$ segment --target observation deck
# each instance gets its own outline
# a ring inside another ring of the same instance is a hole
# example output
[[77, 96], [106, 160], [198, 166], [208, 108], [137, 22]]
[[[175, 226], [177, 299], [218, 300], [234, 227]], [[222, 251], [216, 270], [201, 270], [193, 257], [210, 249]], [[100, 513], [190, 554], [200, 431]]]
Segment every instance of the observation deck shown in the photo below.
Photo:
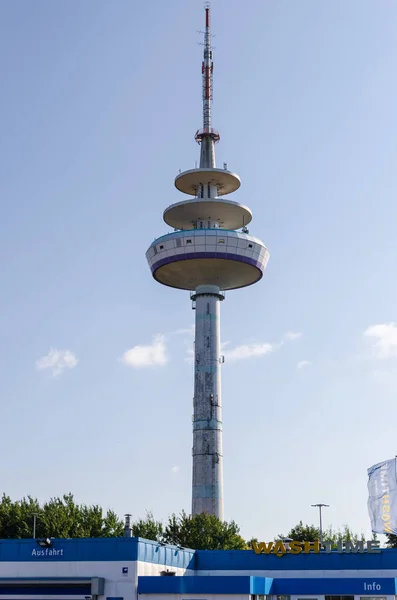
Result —
[[225, 291], [236, 289], [254, 284], [261, 279], [269, 258], [269, 252], [261, 241], [245, 233], [222, 229], [213, 228], [211, 229], [200, 229], [170, 233], [155, 240], [149, 248], [146, 255], [153, 277], [159, 282], [170, 287], [193, 291], [200, 285], [214, 285]]

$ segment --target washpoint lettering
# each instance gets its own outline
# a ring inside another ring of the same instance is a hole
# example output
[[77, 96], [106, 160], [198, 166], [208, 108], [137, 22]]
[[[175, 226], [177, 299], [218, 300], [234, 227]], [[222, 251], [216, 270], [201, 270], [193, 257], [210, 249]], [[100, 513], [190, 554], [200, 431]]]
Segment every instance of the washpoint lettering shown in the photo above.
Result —
[[390, 492], [388, 480], [388, 464], [382, 464], [380, 471], [380, 483], [382, 495], [382, 504], [381, 506], [382, 514], [381, 518], [384, 524], [384, 533], [392, 533], [391, 521], [390, 508]]
[[46, 548], [44, 549], [33, 549], [31, 555], [39, 557], [40, 556], [63, 556], [63, 549]]
[[283, 541], [269, 542], [252, 542], [252, 548], [255, 554], [272, 554], [280, 557], [286, 554], [301, 554], [318, 553], [323, 552], [328, 554], [334, 551], [341, 553], [377, 553], [381, 552], [379, 540], [369, 540], [365, 542], [361, 541], [354, 544], [352, 541], [338, 542], [336, 550], [333, 550], [331, 542], [325, 542], [321, 545], [319, 541], [312, 542], [306, 541], [302, 542], [296, 541], [291, 541], [285, 544]]

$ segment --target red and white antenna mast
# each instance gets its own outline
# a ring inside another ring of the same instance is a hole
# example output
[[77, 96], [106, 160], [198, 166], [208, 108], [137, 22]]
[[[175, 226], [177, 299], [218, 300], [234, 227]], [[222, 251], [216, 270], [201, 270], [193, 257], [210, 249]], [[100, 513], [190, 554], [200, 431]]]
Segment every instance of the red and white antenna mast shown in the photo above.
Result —
[[211, 42], [210, 17], [210, 4], [206, 2], [205, 7], [204, 52], [202, 66], [202, 89], [203, 111], [203, 128], [196, 132], [195, 139], [201, 145], [200, 168], [215, 168], [215, 159], [214, 144], [219, 141], [220, 137], [219, 132], [213, 129], [211, 125], [211, 105], [213, 97], [213, 54]]

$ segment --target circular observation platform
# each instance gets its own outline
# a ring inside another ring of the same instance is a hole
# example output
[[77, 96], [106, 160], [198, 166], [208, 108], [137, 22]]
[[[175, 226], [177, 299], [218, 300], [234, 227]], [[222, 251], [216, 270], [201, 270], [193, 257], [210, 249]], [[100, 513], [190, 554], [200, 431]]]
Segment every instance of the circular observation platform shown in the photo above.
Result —
[[231, 172], [225, 169], [211, 168], [197, 168], [180, 173], [175, 179], [175, 185], [178, 190], [186, 194], [196, 196], [202, 186], [210, 185], [217, 187], [219, 195], [225, 195], [236, 191], [241, 186], [241, 181], [237, 174]]
[[261, 279], [269, 258], [269, 252], [261, 241], [247, 234], [233, 231], [214, 229], [199, 229], [189, 231], [175, 232], [164, 236], [155, 240], [146, 253], [147, 260], [153, 276], [157, 281], [170, 287], [193, 291], [200, 285], [216, 285], [223, 291], [236, 289], [252, 285]]
[[220, 198], [208, 199], [203, 199], [195, 198], [195, 199], [183, 201], [173, 204], [165, 209], [163, 216], [164, 221], [171, 227], [178, 229], [192, 229], [196, 223], [201, 224], [201, 228], [205, 227], [208, 222], [217, 223], [219, 227], [232, 230], [242, 228], [251, 222], [252, 216], [250, 209], [246, 206], [230, 200], [225, 200]]

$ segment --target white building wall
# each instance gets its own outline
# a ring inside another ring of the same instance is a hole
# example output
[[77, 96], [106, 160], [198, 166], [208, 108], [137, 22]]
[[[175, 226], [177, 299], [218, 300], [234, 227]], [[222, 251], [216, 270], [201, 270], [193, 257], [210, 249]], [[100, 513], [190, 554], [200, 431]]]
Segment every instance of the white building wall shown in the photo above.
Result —
[[369, 578], [373, 579], [386, 578], [397, 578], [397, 568], [386, 570], [304, 570], [294, 571], [290, 570], [286, 571], [278, 570], [224, 570], [220, 571], [208, 570], [197, 570], [194, 575], [201, 576], [253, 576], [273, 578], [302, 578], [306, 579], [315, 578]]
[[[0, 577], [5, 578], [72, 578], [83, 577], [81, 578], [101, 577], [105, 579], [104, 597], [121, 597], [125, 600], [135, 600], [137, 596], [137, 562], [129, 561], [100, 561], [40, 562], [30, 561], [28, 562], [4, 562], [0, 563]], [[123, 574], [123, 567], [128, 567], [128, 574]], [[33, 599], [33, 596], [30, 595], [25, 597]], [[0, 595], [0, 599], [6, 597]], [[18, 595], [18, 599], [23, 597]], [[57, 600], [62, 598], [57, 596]], [[80, 595], [75, 598], [81, 598]], [[72, 600], [72, 597], [67, 596]]]
[[[289, 600], [325, 600], [325, 595], [319, 595], [315, 596], [311, 595], [302, 594], [298, 595], [291, 595]], [[370, 596], [354, 595], [354, 600], [360, 600], [364, 598], [368, 600], [372, 600], [374, 596]], [[395, 595], [383, 595], [378, 598], [384, 598], [387, 600], [395, 600]], [[271, 600], [278, 600], [276, 595], [271, 596]], [[378, 592], [374, 592], [374, 595], [378, 596]]]
[[145, 562], [140, 561], [137, 563], [137, 572], [138, 576], [156, 576], [160, 575], [160, 572], [168, 570], [175, 571], [177, 576], [188, 575], [194, 575], [195, 573], [192, 569], [179, 568], [164, 564], [156, 564]]
[[[16, 595], [12, 594], [12, 597], [16, 600], [43, 600], [43, 595]], [[80, 600], [86, 596], [71, 595], [65, 596], [66, 597], [59, 595], [61, 596], [56, 596], [56, 600]], [[6, 595], [0, 595], [0, 599], [3, 600], [9, 600], [10, 598], [10, 594]], [[52, 597], [48, 596], [49, 600]]]
[[[2, 578], [26, 578], [55, 577], [59, 578], [88, 577], [104, 577], [110, 580], [128, 580], [136, 579], [137, 569], [137, 562], [133, 561], [74, 561], [66, 562], [23, 561], [19, 562], [0, 562], [0, 574]], [[128, 575], [123, 577], [122, 570], [123, 567], [128, 567]]]
[[[290, 596], [290, 600], [300, 600], [303, 598], [306, 600], [325, 600], [325, 596], [324, 595], [320, 595], [316, 596], [310, 595], [301, 594], [300, 596], [292, 595]], [[270, 598], [272, 598], [272, 600], [276, 600], [277, 596], [274, 595]]]
[[214, 595], [210, 594], [206, 595], [207, 594], [157, 594], [139, 594], [139, 600], [249, 600], [251, 595], [245, 594], [246, 595], [236, 594], [218, 594]]
[[[19, 578], [23, 579], [30, 578], [85, 578], [100, 577], [105, 579], [104, 597], [121, 597], [125, 600], [137, 600], [137, 590], [138, 576], [159, 576], [161, 571], [169, 569], [176, 572], [178, 576], [195, 574], [190, 570], [174, 567], [164, 564], [156, 564], [140, 561], [81, 561], [59, 562], [25, 561], [27, 562], [0, 562], [0, 577], [5, 578]], [[81, 600], [82, 596], [68, 596], [66, 600]], [[26, 595], [27, 599], [35, 600], [36, 596]], [[124, 568], [128, 568], [127, 574], [122, 573]], [[10, 597], [0, 595], [0, 600]], [[18, 595], [18, 600], [26, 597]], [[62, 600], [62, 596], [57, 596], [57, 600]], [[43, 600], [39, 595], [38, 599]]]

